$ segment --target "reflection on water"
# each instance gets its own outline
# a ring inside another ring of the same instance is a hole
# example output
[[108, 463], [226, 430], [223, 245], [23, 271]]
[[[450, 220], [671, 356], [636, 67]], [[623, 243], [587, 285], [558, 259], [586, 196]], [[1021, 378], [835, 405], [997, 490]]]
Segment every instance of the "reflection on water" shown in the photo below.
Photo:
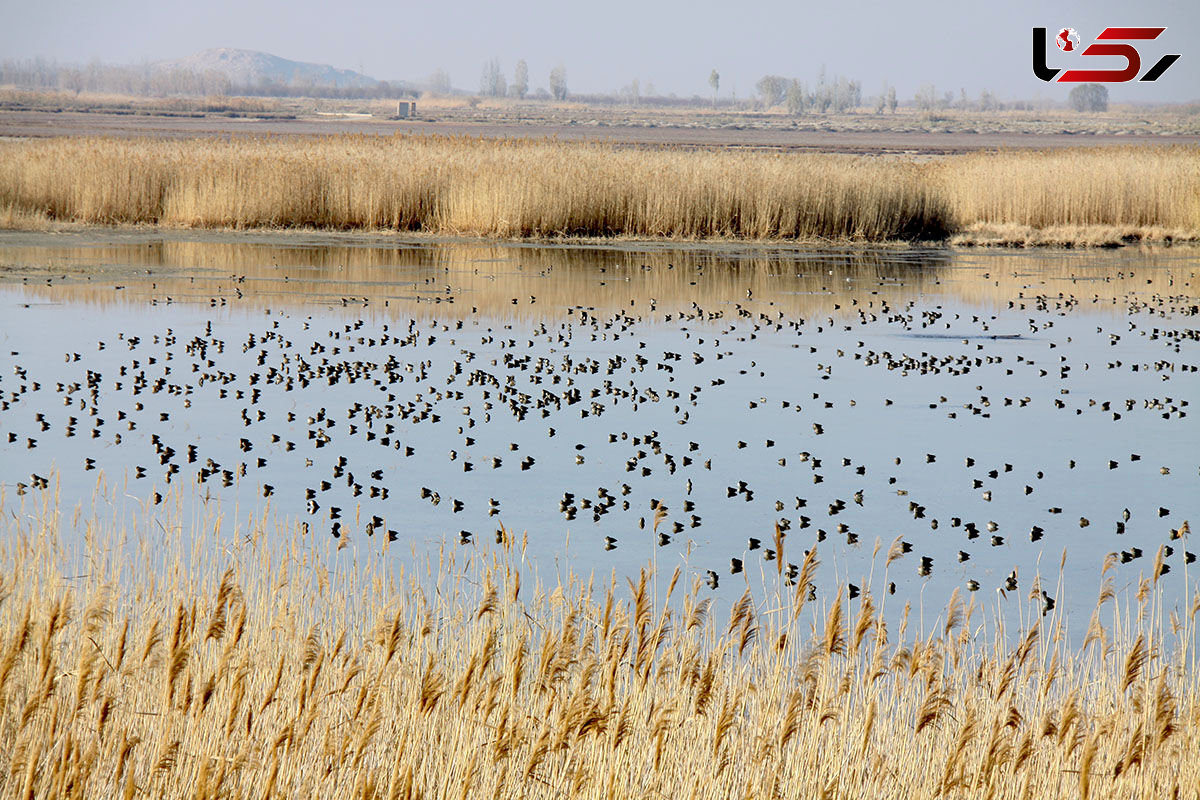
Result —
[[834, 251], [808, 254], [700, 247], [690, 250], [640, 250], [569, 246], [550, 247], [501, 244], [431, 244], [383, 245], [369, 240], [353, 245], [276, 238], [267, 242], [155, 240], [53, 247], [13, 245], [0, 250], [1, 263], [17, 268], [7, 279], [31, 277], [35, 284], [45, 283], [47, 269], [53, 277], [54, 297], [106, 303], [134, 298], [176, 303], [213, 303], [253, 293], [258, 301], [319, 305], [414, 306], [406, 311], [459, 317], [481, 311], [516, 318], [537, 318], [546, 307], [588, 305], [612, 309], [654, 299], [663, 307], [721, 304], [763, 291], [776, 292], [779, 310], [810, 313], [831, 309], [852, 284], [868, 284], [885, 293], [899, 281], [918, 286], [930, 276], [929, 269], [946, 263], [946, 254], [936, 251]]
[[896, 249], [796, 252], [729, 247], [560, 247], [281, 236], [248, 238], [4, 234], [1, 238], [0, 477], [9, 493], [59, 469], [64, 507], [89, 503], [99, 473], [138, 499], [181, 485], [245, 511], [264, 507], [362, 547], [388, 536], [423, 547], [446, 540], [468, 548], [491, 542], [500, 524], [527, 534], [541, 567], [633, 571], [651, 558], [736, 595], [750, 576], [787, 572], [815, 544], [821, 556], [820, 591], [848, 584], [940, 608], [951, 589], [978, 590], [989, 603], [1030, 595], [1090, 611], [1105, 554], [1115, 554], [1118, 589], [1134, 588], [1160, 552], [1181, 603], [1191, 543], [1177, 534], [1198, 509], [1197, 430], [1188, 400], [1198, 395], [1196, 258], [1192, 252], [982, 253]]

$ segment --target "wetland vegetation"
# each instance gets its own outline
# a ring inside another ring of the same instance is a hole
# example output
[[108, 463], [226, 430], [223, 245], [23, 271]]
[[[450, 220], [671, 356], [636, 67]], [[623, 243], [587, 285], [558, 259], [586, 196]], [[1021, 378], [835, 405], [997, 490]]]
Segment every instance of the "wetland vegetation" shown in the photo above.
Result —
[[[163, 501], [145, 503], [126, 527], [105, 515], [120, 488], [101, 478], [93, 502], [98, 514], [85, 547], [64, 548], [57, 532], [64, 513], [53, 488], [0, 496], [6, 531], [0, 550], [0, 791], [5, 797], [162, 798], [671, 797], [1073, 798], [1189, 796], [1200, 780], [1200, 763], [1193, 756], [1200, 730], [1194, 639], [1197, 603], [1177, 615], [1162, 604], [1160, 574], [1143, 575], [1126, 606], [1106, 576], [1081, 643], [1066, 634], [1067, 621], [1034, 590], [1022, 614], [1005, 624], [955, 592], [927, 635], [885, 618], [886, 593], [868, 584], [854, 601], [844, 595], [808, 602], [819, 551], [811, 548], [792, 587], [784, 586], [781, 558], [774, 584], [718, 615], [700, 580], [675, 569], [662, 595], [645, 571], [626, 578], [570, 575], [543, 583], [525, 555], [525, 542], [507, 529], [494, 551], [450, 548], [426, 561], [388, 559], [386, 537], [352, 545], [252, 514], [242, 520], [184, 513], [178, 488]], [[879, 553], [883, 577], [901, 552]]]
[[945, 240], [972, 243], [1087, 245], [1200, 238], [1200, 150], [1185, 146], [989, 152], [946, 157], [920, 164], [907, 159], [838, 155], [627, 148], [603, 144], [457, 138], [337, 136], [333, 137], [170, 141], [81, 138], [0, 142], [0, 220], [9, 227], [36, 227], [59, 223], [249, 229], [295, 228], [407, 232], [504, 238], [615, 237], [642, 239], [709, 239], [879, 242]]

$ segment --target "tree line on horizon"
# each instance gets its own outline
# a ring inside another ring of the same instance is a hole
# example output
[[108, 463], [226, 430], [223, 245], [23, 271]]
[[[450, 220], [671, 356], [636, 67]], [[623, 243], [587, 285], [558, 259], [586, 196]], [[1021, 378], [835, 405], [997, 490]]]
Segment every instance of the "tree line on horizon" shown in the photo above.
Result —
[[0, 86], [9, 86], [25, 90], [123, 94], [137, 96], [205, 96], [296, 97], [317, 96], [333, 99], [394, 99], [416, 95], [414, 89], [401, 82], [378, 81], [374, 86], [354, 87], [339, 87], [323, 85], [298, 77], [285, 81], [266, 78], [251, 84], [236, 83], [220, 70], [197, 71], [177, 67], [165, 68], [152, 65], [114, 65], [94, 61], [84, 65], [64, 65], [52, 60], [37, 58], [28, 60], [0, 60]]
[[[924, 83], [909, 101], [902, 103], [894, 86], [885, 81], [878, 95], [864, 98], [862, 82], [842, 75], [828, 76], [823, 66], [814, 83], [772, 74], [765, 75], [756, 82], [754, 96], [739, 101], [736, 96], [722, 100], [718, 96], [721, 78], [718, 69], [711, 69], [707, 82], [712, 91], [711, 100], [706, 100], [697, 94], [687, 97], [656, 95], [653, 83], [635, 78], [615, 92], [604, 94], [570, 94], [572, 98], [581, 103], [601, 105], [699, 106], [726, 107], [736, 110], [768, 110], [783, 106], [789, 115], [848, 113], [873, 110], [875, 114], [895, 113], [902, 104], [924, 112], [952, 109], [978, 111], [1033, 110], [1034, 103], [1022, 100], [1002, 101], [990, 90], [984, 88], [977, 97], [969, 97], [964, 89], [939, 93], [933, 83]], [[484, 62], [481, 74], [479, 97], [548, 100], [566, 100], [568, 95], [565, 69], [561, 64], [550, 72], [550, 92], [542, 87], [530, 94], [528, 65], [524, 59], [517, 60], [511, 83], [503, 72], [498, 56]], [[1098, 84], [1084, 84], [1073, 90], [1066, 103], [1081, 113], [1107, 111], [1107, 89]], [[449, 74], [439, 67], [426, 81], [426, 90], [445, 96], [465, 93], [452, 87]]]
[[[926, 113], [950, 109], [978, 111], [1033, 110], [1034, 104], [1028, 101], [1001, 101], [986, 88], [973, 98], [964, 90], [939, 92], [932, 83], [923, 84], [910, 100], [902, 103], [894, 87], [885, 81], [878, 95], [864, 98], [862, 81], [839, 75], [827, 76], [823, 67], [814, 82], [772, 74], [760, 77], [750, 98], [719, 98], [720, 76], [715, 68], [708, 76], [711, 98], [657, 94], [653, 83], [634, 79], [615, 92], [604, 94], [582, 94], [569, 92], [566, 66], [558, 65], [548, 73], [548, 86], [531, 90], [528, 62], [518, 59], [510, 79], [502, 69], [498, 57], [492, 57], [483, 63], [478, 97], [544, 101], [572, 100], [594, 105], [644, 105], [662, 107], [709, 106], [739, 111], [781, 108], [793, 116], [854, 112], [895, 113], [901, 104]], [[124, 94], [138, 96], [182, 96], [319, 97], [335, 99], [395, 99], [429, 92], [440, 96], [473, 95], [453, 87], [449, 74], [439, 67], [423, 81], [414, 83], [381, 81], [370, 87], [328, 87], [298, 78], [288, 81], [267, 78], [252, 84], [237, 84], [219, 70], [195, 71], [186, 69], [104, 64], [97, 61], [84, 65], [63, 65], [49, 59], [0, 60], [0, 85], [26, 90]], [[1108, 110], [1108, 90], [1100, 84], [1081, 84], [1073, 89], [1066, 104], [1079, 112], [1102, 112]]]

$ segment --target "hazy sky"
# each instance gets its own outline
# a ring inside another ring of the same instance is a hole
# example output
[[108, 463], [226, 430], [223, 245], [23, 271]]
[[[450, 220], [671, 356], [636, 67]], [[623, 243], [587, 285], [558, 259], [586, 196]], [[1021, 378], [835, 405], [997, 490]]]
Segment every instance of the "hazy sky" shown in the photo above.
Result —
[[[1159, 40], [1141, 45], [1144, 71], [1165, 52], [1183, 55], [1156, 83], [1111, 84], [1113, 100], [1200, 100], [1200, 1], [1147, 2], [1000, 0], [984, 4], [930, 0], [915, 3], [793, 0], [759, 0], [741, 4], [711, 0], [609, 0], [597, 3], [539, 0], [416, 3], [375, 0], [265, 2], [261, 0], [35, 0], [0, 0], [0, 59], [46, 57], [67, 62], [133, 63], [182, 56], [211, 47], [238, 47], [362, 71], [376, 78], [419, 80], [440, 67], [448, 71], [456, 87], [477, 90], [483, 61], [496, 55], [509, 78], [518, 58], [528, 61], [531, 87], [547, 86], [549, 69], [564, 64], [571, 92], [615, 91], [635, 78], [662, 94], [709, 95], [708, 76], [713, 67], [721, 74], [720, 95], [748, 96], [758, 78], [769, 72], [812, 82], [823, 63], [828, 72], [862, 80], [865, 95], [875, 94], [886, 79], [906, 98], [928, 81], [941, 92], [963, 88], [973, 97], [986, 87], [1003, 98], [1065, 97], [1071, 86], [1042, 83], [1031, 74], [1031, 27], [1074, 27], [1087, 45], [1105, 26], [1168, 26]], [[1050, 66], [1122, 67], [1124, 60], [1064, 55], [1051, 45]]]

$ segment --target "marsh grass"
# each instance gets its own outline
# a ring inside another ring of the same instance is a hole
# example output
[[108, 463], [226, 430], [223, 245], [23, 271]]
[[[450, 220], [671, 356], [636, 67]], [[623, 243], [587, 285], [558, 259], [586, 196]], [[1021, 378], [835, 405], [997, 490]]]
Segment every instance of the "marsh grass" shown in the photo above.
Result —
[[1085, 638], [1072, 644], [1061, 617], [1040, 615], [1040, 596], [1008, 618], [984, 619], [977, 606], [955, 594], [931, 632], [886, 623], [885, 596], [805, 602], [818, 554], [806, 556], [796, 585], [749, 591], [726, 613], [714, 614], [707, 592], [687, 574], [663, 575], [660, 594], [647, 570], [629, 581], [575, 576], [544, 586], [524, 558], [521, 538], [506, 530], [495, 549], [453, 548], [430, 561], [391, 552], [378, 540], [336, 543], [271, 521], [270, 511], [236, 524], [214, 513], [185, 512], [178, 494], [119, 523], [116, 515], [87, 524], [86, 543], [68, 547], [57, 535], [69, 516], [49, 491], [0, 501], [0, 743], [0, 795], [7, 797], [291, 797], [634, 797], [1055, 798], [1192, 796], [1200, 779], [1193, 641], [1196, 604], [1183, 614], [1162, 607], [1160, 579], [1143, 577], [1127, 606], [1106, 580]]
[[631, 149], [609, 145], [463, 138], [339, 136], [335, 137], [172, 141], [78, 138], [0, 143], [0, 210], [13, 224], [30, 218], [93, 224], [143, 224], [197, 228], [312, 228], [336, 230], [385, 230], [507, 238], [582, 237], [851, 241], [940, 240], [976, 224], [1025, 226], [1035, 231], [1054, 228], [1069, 239], [1071, 230], [1114, 229], [1122, 239], [1156, 235], [1184, 239], [1200, 236], [1200, 151], [1195, 148], [1132, 148], [1039, 153], [1005, 152], [949, 157], [932, 163], [843, 155]]
[[1060, 244], [1111, 245], [1130, 240], [1197, 239], [1200, 235], [1200, 148], [1139, 148], [1110, 151], [1076, 149], [1040, 152], [1018, 151], [995, 154], [971, 154], [945, 160], [937, 165], [942, 193], [954, 211], [954, 228], [979, 243], [988, 243], [989, 236], [1001, 244]]

